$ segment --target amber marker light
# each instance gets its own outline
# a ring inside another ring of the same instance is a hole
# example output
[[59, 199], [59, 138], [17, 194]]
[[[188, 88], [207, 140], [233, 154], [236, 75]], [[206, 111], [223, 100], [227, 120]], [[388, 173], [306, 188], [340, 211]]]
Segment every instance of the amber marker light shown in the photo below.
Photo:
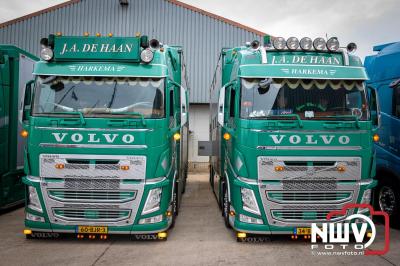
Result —
[[84, 32], [83, 35], [84, 37], [88, 37], [90, 35], [89, 32]]
[[176, 141], [180, 140], [181, 136], [180, 133], [176, 133], [173, 135], [173, 139]]
[[24, 229], [23, 231], [24, 235], [31, 235], [32, 234], [32, 230], [28, 229]]
[[58, 32], [57, 31], [56, 36], [62, 36], [62, 32]]
[[223, 138], [227, 141], [229, 141], [231, 139], [231, 135], [228, 133], [224, 133]]
[[337, 167], [337, 171], [341, 172], [345, 172], [346, 171], [346, 167], [342, 165], [340, 165]]
[[141, 35], [141, 33], [140, 32], [136, 32], [135, 35], [135, 37], [140, 37]]
[[172, 211], [166, 211], [166, 215], [167, 217], [171, 217], [172, 215]]
[[101, 37], [101, 33], [96, 33], [96, 37]]
[[275, 171], [283, 171], [284, 169], [284, 167], [280, 165], [274, 167]]
[[374, 134], [373, 137], [374, 142], [378, 142], [380, 139], [379, 135], [378, 134]]
[[65, 167], [66, 166], [62, 163], [57, 163], [56, 165], [55, 163], [55, 168], [58, 169], [64, 169]]
[[113, 37], [113, 33], [108, 33], [108, 37]]
[[159, 232], [157, 235], [159, 239], [162, 239], [167, 237], [167, 232]]
[[229, 214], [229, 215], [233, 217], [234, 215], [235, 217], [235, 212], [234, 211], [230, 211]]
[[128, 170], [131, 168], [127, 165], [121, 165], [120, 168], [122, 170]]
[[23, 129], [25, 130], [21, 130], [20, 134], [22, 136], [20, 137], [27, 138], [29, 134], [27, 130]]

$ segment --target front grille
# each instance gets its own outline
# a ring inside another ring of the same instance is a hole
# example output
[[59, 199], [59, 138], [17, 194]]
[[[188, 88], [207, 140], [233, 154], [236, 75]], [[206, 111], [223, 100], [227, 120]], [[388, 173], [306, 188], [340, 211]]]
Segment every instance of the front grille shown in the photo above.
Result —
[[[325, 221], [329, 212], [333, 211], [331, 210], [273, 210], [272, 213], [273, 218], [280, 221], [287, 222], [302, 221], [300, 222], [311, 221], [316, 222]], [[340, 216], [336, 216], [331, 219], [333, 221], [340, 219], [342, 219], [346, 216], [344, 215]]]
[[319, 178], [321, 179], [300, 180], [282, 180], [283, 189], [286, 190], [297, 190], [318, 191], [323, 191], [336, 190], [337, 188], [337, 183], [336, 181], [332, 179], [330, 180], [326, 178], [325, 179]]
[[116, 190], [120, 189], [120, 180], [102, 179], [66, 179], [65, 182], [65, 188], [69, 189], [86, 190]]
[[113, 222], [123, 220], [129, 218], [131, 210], [124, 210], [102, 209], [59, 209], [54, 209], [54, 216], [61, 219], [68, 221], [75, 221], [79, 220], [92, 221], [102, 221], [106, 222], [113, 221]]
[[117, 191], [97, 190], [93, 191], [75, 190], [48, 190], [49, 197], [61, 201], [66, 202], [70, 201], [89, 202], [100, 202], [98, 203], [105, 202], [120, 203], [130, 201], [135, 199], [136, 193], [135, 191]]
[[333, 203], [333, 202], [337, 203], [344, 202], [350, 200], [352, 196], [352, 192], [340, 191], [334, 191], [330, 192], [326, 191], [306, 192], [298, 191], [285, 191], [269, 192], [265, 191], [269, 200], [276, 202], [282, 203], [301, 202], [327, 203]]

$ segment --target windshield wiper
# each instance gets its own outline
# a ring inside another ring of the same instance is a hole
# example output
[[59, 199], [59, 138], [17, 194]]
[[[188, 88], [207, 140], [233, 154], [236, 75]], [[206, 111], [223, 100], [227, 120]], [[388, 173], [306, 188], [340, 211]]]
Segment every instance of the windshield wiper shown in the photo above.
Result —
[[112, 105], [114, 101], [116, 92], [117, 85], [117, 81], [116, 80], [114, 85], [113, 92], [113, 93], [111, 97], [110, 102], [109, 102], [107, 107], [110, 108]]
[[146, 126], [146, 122], [143, 114], [142, 114], [138, 112], [127, 112], [115, 111], [111, 109], [111, 114], [124, 115], [135, 115], [140, 117], [141, 119], [141, 123], [142, 121], [143, 126]]
[[82, 112], [78, 110], [75, 110], [71, 108], [73, 110], [69, 111], [69, 110], [66, 112], [54, 112], [40, 113], [43, 114], [49, 114], [64, 115], [68, 114], [79, 115], [80, 119], [80, 123], [83, 125], [87, 124], [86, 123], [85, 118], [84, 120], [84, 116]]
[[269, 119], [275, 117], [295, 117], [298, 122], [300, 128], [301, 127], [302, 129], [303, 125], [303, 122], [298, 114], [273, 114], [275, 115], [261, 116], [253, 117], [250, 119]]

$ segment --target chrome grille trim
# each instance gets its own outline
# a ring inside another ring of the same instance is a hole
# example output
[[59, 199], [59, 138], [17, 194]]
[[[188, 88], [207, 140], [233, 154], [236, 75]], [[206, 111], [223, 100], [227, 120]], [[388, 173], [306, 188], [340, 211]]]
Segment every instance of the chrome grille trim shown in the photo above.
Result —
[[47, 190], [49, 197], [55, 200], [65, 202], [79, 202], [86, 203], [84, 202], [95, 203], [121, 203], [134, 200], [136, 196], [137, 192], [135, 191], [121, 191], [99, 190], [72, 190], [52, 189]]
[[132, 211], [128, 209], [88, 209], [90, 208], [79, 209], [57, 208], [53, 208], [53, 215], [57, 218], [66, 221], [80, 221], [111, 222], [117, 222], [122, 221], [128, 219]]
[[[328, 204], [337, 203], [341, 203], [350, 201], [352, 197], [353, 191], [315, 191], [311, 192], [307, 191], [289, 191], [283, 190], [285, 191], [265, 191], [267, 199], [273, 202], [282, 203], [280, 204], [289, 203], [306, 203], [304, 204], [313, 203], [317, 204], [320, 203]], [[277, 196], [273, 196], [274, 193]]]

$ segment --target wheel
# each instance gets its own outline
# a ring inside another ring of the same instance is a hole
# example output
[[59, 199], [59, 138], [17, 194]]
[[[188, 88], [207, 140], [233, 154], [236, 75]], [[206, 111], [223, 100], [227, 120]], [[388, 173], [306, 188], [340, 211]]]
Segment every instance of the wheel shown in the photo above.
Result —
[[228, 228], [231, 228], [231, 226], [229, 222], [229, 217], [230, 205], [228, 196], [228, 192], [227, 187], [224, 182], [223, 187], [223, 205], [222, 212], [224, 219], [225, 226]]
[[399, 185], [394, 182], [397, 180], [393, 179], [386, 179], [380, 180], [378, 186], [376, 190], [375, 201], [377, 203], [377, 207], [381, 210], [386, 212], [389, 216], [390, 222], [390, 226], [394, 228], [400, 228], [400, 189]]

